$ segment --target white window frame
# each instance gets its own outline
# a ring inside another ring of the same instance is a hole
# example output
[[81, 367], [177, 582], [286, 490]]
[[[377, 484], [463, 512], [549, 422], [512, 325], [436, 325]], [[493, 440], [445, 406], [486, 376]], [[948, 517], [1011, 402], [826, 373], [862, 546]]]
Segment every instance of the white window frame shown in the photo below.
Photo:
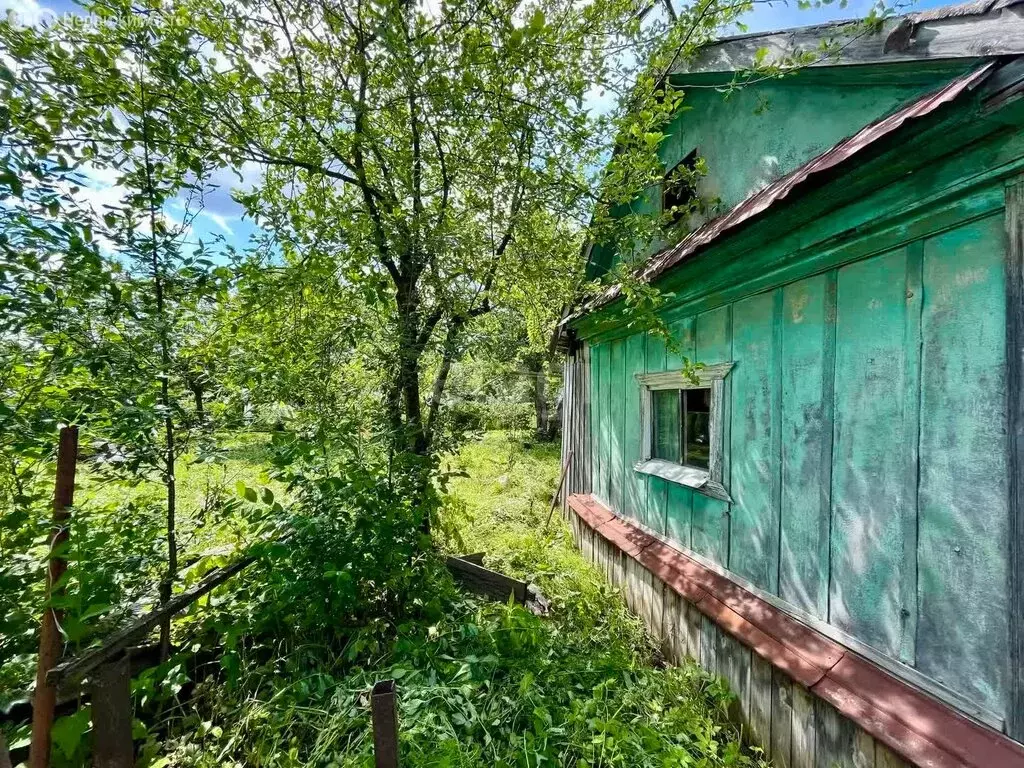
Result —
[[[724, 417], [723, 412], [724, 380], [735, 364], [727, 362], [704, 366], [695, 372], [695, 382], [680, 370], [636, 374], [641, 400], [641, 459], [634, 467], [635, 472], [658, 477], [670, 482], [689, 487], [703, 494], [728, 502], [732, 500], [723, 482], [724, 448]], [[709, 436], [709, 465], [707, 469], [689, 466], [653, 457], [653, 429], [652, 392], [678, 389], [710, 389]]]

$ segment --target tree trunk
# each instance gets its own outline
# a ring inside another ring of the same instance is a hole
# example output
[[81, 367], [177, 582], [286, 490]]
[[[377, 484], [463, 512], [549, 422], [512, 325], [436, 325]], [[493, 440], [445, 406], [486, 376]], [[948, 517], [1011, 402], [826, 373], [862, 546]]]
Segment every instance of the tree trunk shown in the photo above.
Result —
[[205, 424], [204, 390], [202, 385], [195, 382], [191, 382], [189, 387], [193, 395], [196, 419], [197, 423], [201, 425]]
[[[165, 304], [163, 267], [160, 262], [157, 221], [159, 206], [155, 195], [154, 166], [150, 154], [149, 121], [145, 89], [140, 79], [145, 180], [149, 199], [149, 207], [151, 260], [160, 350], [160, 392], [159, 403], [164, 412], [164, 481], [166, 488], [166, 525], [168, 558], [165, 576], [158, 587], [162, 605], [170, 600], [177, 571], [175, 448], [174, 423], [170, 400], [169, 380], [171, 373], [171, 356]], [[160, 661], [166, 661], [170, 654], [170, 638], [171, 620], [169, 616], [160, 624]]]

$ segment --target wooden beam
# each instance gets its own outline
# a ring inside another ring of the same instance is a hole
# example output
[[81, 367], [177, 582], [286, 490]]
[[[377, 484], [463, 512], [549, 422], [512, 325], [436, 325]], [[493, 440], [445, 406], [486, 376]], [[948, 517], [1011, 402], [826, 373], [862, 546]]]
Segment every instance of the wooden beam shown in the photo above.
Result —
[[1007, 733], [1016, 740], [1024, 740], [1024, 178], [1018, 177], [1007, 186], [1005, 191], [1007, 324], [1007, 393], [1009, 456], [1009, 613], [1010, 635], [1010, 698], [1007, 704]]
[[2, 731], [0, 731], [0, 768], [12, 768], [12, 763], [6, 741]]
[[456, 557], [449, 557], [447, 561], [447, 566], [454, 576], [458, 580], [471, 591], [481, 595], [503, 601], [508, 599], [509, 595], [513, 595], [516, 602], [525, 604], [527, 592], [527, 583], [504, 575], [481, 566]]
[[704, 46], [692, 61], [678, 61], [671, 73], [677, 75], [738, 71], [751, 68], [761, 51], [768, 51], [764, 61], [782, 62], [798, 53], [817, 53], [823, 43], [833, 43], [838, 50], [835, 55], [818, 57], [812, 66], [843, 66], [916, 61], [999, 56], [1024, 54], [1024, 21], [1018, 9], [1005, 8], [986, 13], [916, 21], [912, 17], [894, 17], [886, 21], [878, 31], [868, 31], [862, 22], [842, 22], [726, 38]]
[[115, 658], [154, 627], [163, 619], [180, 611], [254, 562], [256, 556], [245, 556], [235, 563], [212, 571], [195, 587], [174, 597], [169, 601], [126, 627], [112, 634], [99, 646], [75, 658], [66, 661], [49, 670], [46, 679], [48, 684], [54, 687], [79, 681], [89, 673], [103, 664]]
[[116, 660], [105, 663], [99, 667], [92, 682], [92, 715], [94, 750], [94, 765], [98, 768], [132, 768], [134, 764], [134, 749], [132, 735], [132, 709], [130, 689], [131, 676], [129, 659], [125, 654]]

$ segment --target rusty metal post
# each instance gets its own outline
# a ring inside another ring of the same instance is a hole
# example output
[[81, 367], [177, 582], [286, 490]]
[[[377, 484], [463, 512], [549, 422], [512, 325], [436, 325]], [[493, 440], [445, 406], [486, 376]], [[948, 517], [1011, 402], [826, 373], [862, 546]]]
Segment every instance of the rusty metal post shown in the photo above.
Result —
[[130, 686], [131, 679], [128, 655], [123, 653], [118, 659], [99, 666], [92, 680], [92, 716], [94, 747], [94, 768], [132, 768], [134, 764], [134, 748], [132, 736], [132, 710]]
[[78, 431], [76, 426], [68, 426], [61, 429], [59, 438], [46, 595], [47, 602], [43, 614], [40, 635], [40, 647], [33, 703], [33, 715], [29, 762], [30, 768], [47, 768], [49, 764], [51, 735], [56, 703], [56, 688], [47, 683], [47, 672], [58, 663], [61, 653], [61, 642], [59, 630], [62, 612], [50, 605], [51, 600], [62, 592], [59, 582], [66, 570], [67, 562], [61, 555], [54, 555], [68, 540], [68, 521], [73, 498], [78, 442]]
[[385, 680], [375, 683], [371, 695], [371, 706], [373, 729], [375, 764], [376, 768], [399, 768], [397, 701], [395, 680]]

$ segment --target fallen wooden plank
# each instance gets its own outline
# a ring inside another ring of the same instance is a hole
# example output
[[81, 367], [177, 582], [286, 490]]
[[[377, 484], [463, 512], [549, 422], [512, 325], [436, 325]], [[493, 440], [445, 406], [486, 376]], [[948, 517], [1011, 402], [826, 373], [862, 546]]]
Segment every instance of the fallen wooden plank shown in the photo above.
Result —
[[254, 562], [256, 556], [247, 556], [232, 564], [212, 571], [193, 588], [177, 595], [163, 605], [146, 614], [130, 625], [112, 634], [100, 645], [75, 658], [69, 659], [49, 670], [46, 678], [49, 685], [56, 687], [63, 684], [71, 684], [80, 680], [102, 664], [113, 659], [152, 629], [164, 618], [180, 611]]
[[516, 602], [525, 605], [527, 592], [527, 583], [504, 575], [458, 557], [448, 557], [447, 566], [454, 576], [468, 589], [477, 594], [503, 601], [508, 599], [509, 595], [513, 595]]

